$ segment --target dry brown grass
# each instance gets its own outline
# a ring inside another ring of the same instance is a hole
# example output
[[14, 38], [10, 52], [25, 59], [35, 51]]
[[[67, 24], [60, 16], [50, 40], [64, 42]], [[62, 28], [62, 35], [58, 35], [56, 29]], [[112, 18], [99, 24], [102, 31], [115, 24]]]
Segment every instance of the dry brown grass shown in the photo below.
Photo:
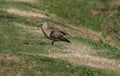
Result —
[[75, 54], [53, 54], [47, 55], [45, 56], [56, 58], [67, 60], [71, 61], [72, 62], [77, 62], [78, 64], [82, 64], [94, 67], [102, 68], [115, 70], [116, 71], [120, 71], [120, 62], [115, 60], [110, 59], [102, 58], [96, 56], [84, 55], [77, 53]]
[[22, 10], [14, 8], [10, 8], [5, 10], [8, 11], [6, 12], [13, 14], [26, 17], [37, 17], [42, 18], [46, 18], [48, 17], [44, 15], [39, 12], [35, 12], [31, 11]]
[[20, 2], [24, 2], [33, 3], [37, 0], [6, 0], [4, 1], [9, 1]]

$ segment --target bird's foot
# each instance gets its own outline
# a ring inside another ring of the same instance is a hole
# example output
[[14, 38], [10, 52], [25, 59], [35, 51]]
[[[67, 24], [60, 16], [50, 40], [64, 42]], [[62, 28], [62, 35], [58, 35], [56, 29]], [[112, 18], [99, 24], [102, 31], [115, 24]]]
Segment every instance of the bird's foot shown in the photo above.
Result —
[[54, 45], [54, 41], [52, 41], [51, 44]]

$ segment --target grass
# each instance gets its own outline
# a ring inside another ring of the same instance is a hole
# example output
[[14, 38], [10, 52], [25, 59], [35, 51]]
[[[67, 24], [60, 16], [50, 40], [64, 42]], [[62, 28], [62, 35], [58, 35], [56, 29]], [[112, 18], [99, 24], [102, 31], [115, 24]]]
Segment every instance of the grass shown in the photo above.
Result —
[[117, 59], [119, 60], [120, 58], [120, 54], [119, 56], [120, 52], [119, 54], [120, 50], [120, 49], [113, 46], [110, 46], [110, 45], [103, 42], [104, 41], [99, 41], [97, 42], [90, 39], [76, 36], [71, 37], [76, 41], [78, 42], [78, 41], [83, 43], [86, 44], [90, 45], [91, 47], [97, 49], [97, 56], [106, 57], [112, 59], [110, 58]]
[[[50, 1], [44, 0], [40, 0], [41, 4], [41, 6], [40, 6], [43, 10], [47, 10], [51, 13], [52, 13], [56, 14], [64, 19], [70, 19], [68, 20], [69, 22], [69, 23], [73, 24], [79, 27], [79, 26], [83, 26], [97, 31], [99, 30], [99, 31], [103, 30], [101, 29], [101, 25], [102, 25], [104, 21], [108, 22], [104, 24], [109, 24], [107, 23], [110, 21], [106, 20], [105, 19], [106, 16], [102, 18], [102, 15], [100, 18], [99, 14], [97, 17], [92, 16], [91, 12], [89, 11], [91, 10], [95, 8], [96, 6], [96, 8], [100, 8], [104, 5], [98, 0], [96, 1], [97, 0], [87, 1], [89, 0], [83, 1], [85, 0], [78, 1], [80, 0], [71, 1], [73, 0], [65, 1], [63, 0], [55, 2], [57, 1], [53, 0], [48, 0]], [[112, 20], [110, 24], [110, 25], [114, 25], [115, 22]], [[111, 17], [108, 17], [108, 19], [111, 19]], [[117, 18], [119, 17], [115, 18], [115, 20], [119, 19]], [[116, 15], [115, 12], [114, 15]], [[118, 23], [117, 25], [119, 25]], [[46, 6], [43, 6], [44, 5]], [[62, 11], [59, 11], [60, 10]]]
[[[110, 70], [112, 69], [102, 69], [88, 66], [69, 62], [69, 61], [42, 56], [42, 54], [56, 54], [60, 53], [64, 54], [69, 53], [64, 49], [67, 47], [62, 45], [62, 43], [57, 43], [54, 46], [50, 45], [50, 41], [44, 38], [42, 34], [34, 32], [33, 31], [39, 30], [37, 29], [33, 29], [34, 27], [36, 28], [40, 28], [41, 26], [36, 24], [43, 22], [41, 21], [46, 21], [50, 22], [54, 25], [55, 24], [59, 24], [64, 26], [61, 27], [68, 26], [67, 24], [71, 24], [71, 26], [80, 28], [84, 27], [96, 31], [101, 31], [101, 20], [97, 20], [100, 18], [105, 18], [104, 23], [106, 23], [107, 24], [110, 20], [112, 25], [115, 23], [119, 28], [119, 23], [117, 15], [119, 15], [119, 11], [118, 10], [116, 14], [115, 12], [115, 19], [113, 20], [109, 17], [104, 17], [99, 16], [95, 17], [91, 15], [90, 10], [96, 7], [102, 7], [102, 4], [98, 1], [100, 0], [92, 0], [92, 2], [87, 0], [74, 0], [76, 1], [70, 0], [67, 1], [63, 0], [57, 0], [59, 1], [53, 0], [38, 0], [38, 3], [15, 2], [7, 2], [3, 0], [1, 1], [0, 2], [0, 76], [14, 76], [18, 75], [23, 76], [49, 76], [62, 76], [60, 75], [67, 76], [80, 76], [78, 75], [85, 76], [119, 76], [120, 74]], [[95, 42], [91, 40], [77, 36], [71, 35], [71, 40], [74, 42], [79, 42], [85, 44], [83, 43], [90, 45], [96, 49], [98, 54], [97, 56], [99, 56], [107, 58], [119, 60], [120, 56], [119, 52], [120, 52], [117, 48], [111, 46], [103, 42]], [[5, 11], [5, 10], [9, 8], [15, 8], [23, 10], [32, 10], [42, 11], [46, 13], [47, 14], [53, 14], [57, 15], [57, 18], [46, 19], [42, 18], [22, 17], [17, 15], [11, 14]], [[18, 26], [16, 25], [18, 24], [22, 26], [27, 26], [32, 28], [30, 29]]]
[[[77, 0], [73, 1], [72, 0], [66, 1], [63, 0], [55, 2], [57, 1], [55, 0], [48, 0], [50, 1], [44, 0], [39, 0], [38, 3], [34, 4], [36, 3], [30, 4], [31, 3], [17, 2], [9, 2], [1, 1], [1, 7], [7, 8], [10, 7], [15, 7], [28, 10], [31, 9], [31, 10], [33, 9], [37, 9], [45, 11], [49, 11], [45, 13], [51, 13], [56, 14], [56, 15], [61, 17], [66, 23], [66, 19], [70, 24], [72, 24], [78, 27], [81, 26], [89, 28], [96, 31], [101, 31], [102, 29], [103, 24], [108, 25], [112, 25], [112, 26], [114, 25], [119, 26], [118, 18], [120, 18], [116, 16], [118, 16], [120, 12], [118, 10], [114, 10], [110, 13], [113, 13], [112, 17], [111, 16], [103, 16], [105, 15], [98, 16], [100, 15], [96, 16], [92, 16], [91, 12], [90, 12], [92, 9], [99, 8], [103, 7], [103, 5], [99, 0], [95, 1], [95, 0], [90, 1], [86, 0], [87, 1], [81, 0], [82, 1]], [[114, 17], [114, 21], [113, 18], [111, 18]], [[8, 6], [3, 6], [6, 5]], [[110, 20], [110, 24], [109, 22]], [[59, 11], [60, 10], [62, 11]], [[115, 23], [117, 24], [114, 24]]]
[[38, 55], [34, 56], [30, 55], [17, 54], [17, 58], [19, 58], [15, 60], [14, 57], [16, 57], [16, 55], [12, 55], [12, 54], [6, 56], [11, 57], [13, 57], [12, 62], [6, 59], [8, 58], [3, 59], [5, 60], [1, 60], [0, 66], [4, 72], [0, 73], [1, 76], [6, 76], [10, 75], [15, 76], [15, 75], [30, 76], [36, 75], [39, 76], [39, 75], [44, 76], [62, 76], [60, 75], [67, 76], [80, 76], [78, 75], [87, 76], [111, 76], [115, 75], [117, 76], [117, 74], [116, 73], [112, 73], [108, 71], [99, 69], [97, 68], [88, 67], [83, 65], [77, 65], [79, 66], [73, 65], [73, 64], [63, 60], [55, 59], [42, 56], [36, 56]]

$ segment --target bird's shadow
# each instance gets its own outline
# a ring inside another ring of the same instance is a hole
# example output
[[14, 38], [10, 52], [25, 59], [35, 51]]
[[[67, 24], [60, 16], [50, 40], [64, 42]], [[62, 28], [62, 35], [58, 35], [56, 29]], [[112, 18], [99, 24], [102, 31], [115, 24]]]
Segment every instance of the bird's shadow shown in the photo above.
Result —
[[38, 41], [25, 41], [24, 40], [23, 45], [30, 46], [49, 46], [53, 47], [51, 46], [58, 48], [63, 49], [63, 46], [60, 44], [55, 43], [53, 46], [50, 42]]
[[41, 41], [35, 41], [31, 42], [27, 41], [24, 41], [23, 44], [26, 45], [50, 45], [50, 43], [48, 43]]

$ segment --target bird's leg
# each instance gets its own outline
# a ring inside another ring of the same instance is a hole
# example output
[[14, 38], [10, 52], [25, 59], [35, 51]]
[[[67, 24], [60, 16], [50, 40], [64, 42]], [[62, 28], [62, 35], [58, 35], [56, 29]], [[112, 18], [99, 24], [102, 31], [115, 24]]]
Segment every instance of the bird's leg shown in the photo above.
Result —
[[54, 45], [54, 41], [52, 41], [51, 44]]

